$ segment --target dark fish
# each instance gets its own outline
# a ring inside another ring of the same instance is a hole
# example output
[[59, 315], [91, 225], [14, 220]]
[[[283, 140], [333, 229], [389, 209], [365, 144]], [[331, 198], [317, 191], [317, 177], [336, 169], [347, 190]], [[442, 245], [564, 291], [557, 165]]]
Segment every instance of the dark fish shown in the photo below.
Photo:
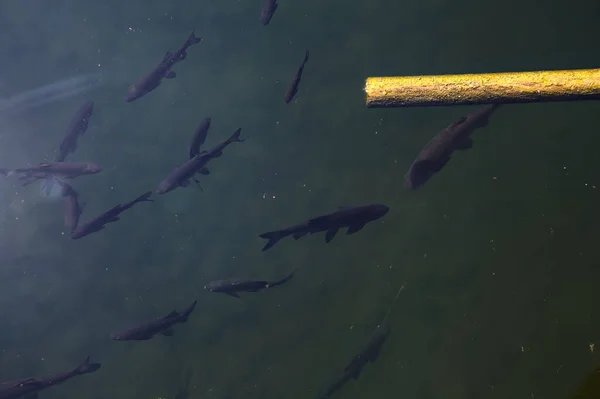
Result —
[[288, 236], [293, 236], [296, 240], [306, 235], [326, 231], [326, 242], [329, 243], [334, 237], [340, 228], [348, 226], [347, 235], [356, 233], [364, 227], [366, 223], [376, 220], [384, 216], [389, 210], [388, 206], [380, 204], [371, 204], [371, 205], [352, 207], [343, 207], [332, 213], [312, 219], [306, 222], [289, 227], [285, 229], [273, 231], [261, 234], [260, 237], [269, 240], [262, 250], [263, 252], [273, 246], [281, 239]]
[[303, 71], [306, 64], [309, 58], [309, 52], [310, 51], [306, 50], [304, 59], [293, 79], [285, 95], [285, 103], [289, 103], [293, 98], [297, 92], [302, 76]]
[[187, 322], [189, 316], [197, 305], [195, 300], [189, 307], [180, 313], [174, 310], [167, 315], [141, 325], [133, 327], [122, 332], [110, 334], [111, 339], [120, 341], [135, 340], [139, 341], [151, 339], [154, 335], [159, 334], [166, 336], [172, 336], [173, 334], [172, 328], [175, 324]]
[[208, 131], [210, 127], [211, 122], [211, 118], [205, 118], [200, 125], [196, 130], [190, 144], [189, 153], [189, 158], [193, 158], [195, 156], [200, 154], [200, 148], [204, 143], [206, 139]]
[[63, 190], [62, 194], [64, 203], [64, 218], [65, 226], [72, 232], [76, 229], [79, 221], [80, 216], [82, 212], [82, 208], [79, 203], [78, 199], [79, 195], [74, 189], [74, 188], [65, 182], [61, 182]]
[[16, 381], [0, 383], [0, 399], [21, 399], [25, 397], [30, 398], [36, 397], [38, 392], [42, 390], [62, 383], [76, 376], [94, 372], [101, 367], [101, 363], [90, 363], [89, 355], [82, 364], [70, 371], [43, 378], [29, 378]]
[[459, 150], [465, 150], [471, 148], [473, 144], [471, 135], [475, 129], [486, 126], [490, 116], [500, 105], [496, 104], [484, 107], [472, 113], [466, 117], [463, 117], [449, 126], [433, 138], [421, 151], [404, 177], [404, 188], [407, 190], [414, 190], [425, 184], [433, 175], [441, 170], [449, 161], [454, 151]]
[[124, 99], [127, 102], [131, 102], [143, 96], [156, 89], [161, 83], [163, 78], [169, 79], [176, 78], [176, 73], [170, 69], [177, 63], [185, 59], [187, 55], [187, 49], [191, 46], [200, 42], [201, 42], [202, 38], [196, 37], [193, 30], [192, 32], [186, 41], [179, 49], [174, 52], [167, 52], [160, 63], [149, 73], [143, 77], [130, 87]]
[[105, 225], [120, 220], [120, 214], [140, 202], [152, 202], [154, 201], [148, 198], [153, 194], [149, 191], [133, 200], [124, 204], [117, 205], [106, 212], [98, 216], [92, 220], [78, 227], [72, 232], [71, 237], [73, 239], [79, 239], [92, 233], [97, 232], [105, 228]]
[[280, 280], [272, 282], [261, 280], [223, 280], [211, 281], [204, 287], [206, 291], [224, 293], [231, 296], [239, 298], [238, 292], [256, 292], [261, 291], [267, 288], [272, 288], [284, 284], [292, 278], [295, 272], [295, 270], [284, 278]]
[[192, 179], [198, 184], [198, 181], [193, 177], [197, 173], [202, 173], [210, 160], [221, 156], [223, 149], [233, 142], [242, 142], [246, 139], [240, 139], [241, 128], [236, 130], [232, 136], [209, 151], [201, 153], [186, 161], [175, 169], [162, 181], [160, 183], [155, 191], [158, 194], [164, 194], [173, 190], [179, 187], [187, 187]]
[[88, 127], [89, 120], [92, 114], [94, 105], [93, 101], [86, 101], [76, 113], [70, 123], [65, 137], [61, 143], [58, 154], [55, 160], [57, 162], [63, 162], [69, 154], [74, 152], [77, 146], [78, 137], [84, 134]]
[[265, 0], [263, 8], [262, 8], [260, 20], [263, 25], [268, 25], [278, 6], [278, 4], [277, 0]]
[[378, 330], [363, 350], [351, 360], [345, 368], [343, 375], [333, 384], [329, 388], [323, 397], [324, 398], [329, 398], [349, 381], [358, 379], [364, 367], [370, 362], [375, 362], [379, 355], [382, 347], [386, 341], [390, 333], [390, 329], [387, 327], [378, 327]]

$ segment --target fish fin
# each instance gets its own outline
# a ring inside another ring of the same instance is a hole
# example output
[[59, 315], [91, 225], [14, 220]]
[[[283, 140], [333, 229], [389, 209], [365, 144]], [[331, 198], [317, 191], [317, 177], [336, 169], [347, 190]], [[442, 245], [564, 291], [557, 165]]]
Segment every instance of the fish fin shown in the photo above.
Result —
[[326, 243], [328, 243], [334, 238], [337, 233], [339, 229], [339, 227], [335, 227], [328, 230], [327, 229], [326, 238]]
[[284, 236], [280, 230], [276, 231], [274, 231], [261, 234], [260, 233], [260, 237], [269, 240], [265, 246], [263, 247], [262, 251], [266, 251], [267, 250], [273, 246]]
[[198, 188], [202, 191], [203, 191], [202, 187], [200, 185], [199, 179], [198, 181], [196, 178], [193, 178], [194, 181]]
[[161, 332], [161, 335], [168, 337], [172, 337], [174, 334], [174, 332], [172, 328], [168, 328], [168, 329]]
[[240, 297], [237, 293], [233, 292], [225, 292], [225, 294], [226, 294], [233, 297], [237, 298], [241, 298]]
[[188, 39], [188, 44], [191, 45], [199, 43], [202, 41], [202, 37], [198, 37], [195, 35], [195, 31], [192, 31], [189, 36]]
[[241, 128], [238, 128], [232, 135], [228, 140], [228, 142], [232, 143], [235, 142], [242, 142], [246, 140], [246, 138], [240, 138], [241, 130]]
[[204, 167], [200, 169], [199, 169], [197, 173], [204, 175], [209, 175], [210, 173], [209, 169], [205, 167]]
[[461, 138], [455, 142], [455, 148], [459, 150], [466, 150], [472, 148], [473, 144], [473, 140], [469, 137], [463, 137]]
[[91, 373], [97, 370], [101, 367], [101, 363], [90, 363], [90, 356], [88, 356], [84, 361], [84, 362], [77, 367], [74, 371], [77, 374], [86, 374]]
[[347, 231], [347, 235], [350, 235], [355, 233], [361, 230], [365, 225], [364, 223], [360, 224], [354, 224], [349, 226]]
[[166, 61], [173, 55], [172, 52], [168, 51], [167, 51], [164, 56], [162, 60], [162, 62], [165, 62]]
[[463, 116], [449, 126], [450, 127], [455, 127], [463, 123], [467, 120], [467, 117]]
[[164, 78], [169, 79], [174, 79], [177, 75], [176, 76], [176, 72], [173, 71], [169, 71], [168, 73], [164, 75]]
[[303, 237], [309, 233], [306, 229], [305, 231], [298, 232], [293, 234], [293, 238], [296, 240], [297, 240]]

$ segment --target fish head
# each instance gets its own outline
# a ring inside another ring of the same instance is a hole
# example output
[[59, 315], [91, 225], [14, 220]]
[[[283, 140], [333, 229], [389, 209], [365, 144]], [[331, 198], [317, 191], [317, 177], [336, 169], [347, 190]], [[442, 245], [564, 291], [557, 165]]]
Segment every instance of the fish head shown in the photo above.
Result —
[[389, 207], [383, 204], [375, 204], [371, 206], [371, 212], [372, 216], [374, 219], [378, 219], [386, 215], [389, 211]]
[[110, 339], [113, 340], [118, 341], [122, 339], [121, 335], [118, 333], [114, 333], [110, 334]]
[[135, 100], [140, 97], [141, 97], [142, 93], [141, 92], [136, 84], [135, 84], [131, 86], [130, 86], [125, 96], [124, 97], [124, 101], [127, 102], [131, 102]]
[[102, 171], [102, 167], [98, 166], [100, 165], [95, 164], [87, 163], [85, 169], [86, 172], [91, 174], [98, 173]]
[[219, 285], [219, 282], [217, 281], [212, 281], [210, 282], [204, 286], [204, 289], [210, 292], [213, 292], [217, 290]]

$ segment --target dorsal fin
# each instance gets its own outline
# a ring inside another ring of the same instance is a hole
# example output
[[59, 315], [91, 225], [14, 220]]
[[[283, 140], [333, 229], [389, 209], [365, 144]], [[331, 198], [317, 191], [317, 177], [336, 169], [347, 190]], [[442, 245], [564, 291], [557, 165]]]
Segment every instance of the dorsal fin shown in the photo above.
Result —
[[462, 116], [455, 122], [450, 125], [450, 127], [454, 127], [459, 125], [463, 123], [467, 120], [467, 117], [463, 116]]

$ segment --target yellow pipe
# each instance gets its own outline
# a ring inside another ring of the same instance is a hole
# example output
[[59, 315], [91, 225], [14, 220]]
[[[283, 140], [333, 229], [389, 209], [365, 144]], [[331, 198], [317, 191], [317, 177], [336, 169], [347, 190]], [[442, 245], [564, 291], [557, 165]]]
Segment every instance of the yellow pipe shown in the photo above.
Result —
[[593, 69], [497, 73], [393, 77], [368, 77], [365, 84], [366, 100], [367, 107], [372, 108], [447, 105], [506, 103], [520, 103], [531, 102], [600, 99], [600, 69]]

